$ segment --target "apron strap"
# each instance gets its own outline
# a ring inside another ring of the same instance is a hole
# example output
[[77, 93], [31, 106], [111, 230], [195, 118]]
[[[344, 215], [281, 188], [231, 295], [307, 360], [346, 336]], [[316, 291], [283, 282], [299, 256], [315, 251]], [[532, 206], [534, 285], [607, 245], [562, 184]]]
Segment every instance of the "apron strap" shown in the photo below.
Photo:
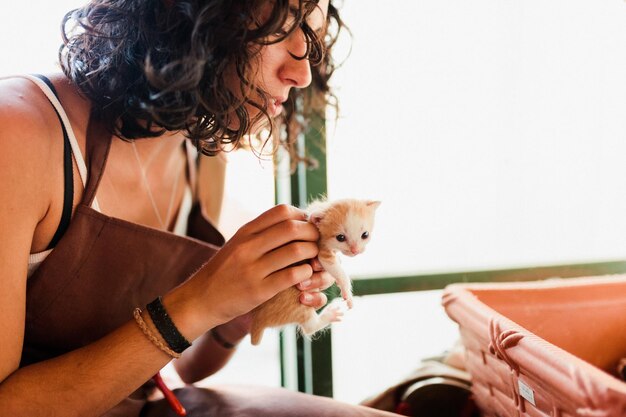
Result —
[[97, 204], [94, 200], [108, 157], [112, 138], [112, 134], [100, 119], [92, 113], [89, 119], [86, 137], [86, 143], [89, 173], [82, 204], [90, 207], [94, 201], [94, 208], [99, 211]]
[[197, 168], [197, 166], [199, 159], [198, 157], [199, 153], [193, 144], [191, 140], [186, 139], [184, 143], [187, 159], [187, 169], [188, 183], [190, 187], [192, 194], [192, 200], [195, 204], [198, 200]]

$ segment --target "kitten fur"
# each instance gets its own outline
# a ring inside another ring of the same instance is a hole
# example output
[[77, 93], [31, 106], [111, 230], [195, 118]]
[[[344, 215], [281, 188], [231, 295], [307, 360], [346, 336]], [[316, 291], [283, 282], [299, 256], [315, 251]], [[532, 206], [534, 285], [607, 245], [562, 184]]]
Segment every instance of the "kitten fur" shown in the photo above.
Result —
[[289, 324], [298, 324], [299, 331], [306, 336], [310, 336], [334, 322], [340, 321], [343, 314], [343, 298], [349, 309], [353, 307], [351, 281], [341, 267], [337, 252], [340, 252], [347, 256], [354, 256], [363, 252], [370, 239], [374, 221], [374, 214], [381, 202], [378, 201], [351, 199], [312, 202], [307, 209], [309, 221], [317, 226], [320, 233], [318, 258], [323, 268], [333, 276], [341, 292], [342, 299], [337, 298], [327, 305], [318, 315], [314, 308], [302, 305], [299, 301], [300, 290], [291, 287], [275, 296], [252, 311], [251, 341], [254, 346], [260, 343], [265, 327], [279, 327]]

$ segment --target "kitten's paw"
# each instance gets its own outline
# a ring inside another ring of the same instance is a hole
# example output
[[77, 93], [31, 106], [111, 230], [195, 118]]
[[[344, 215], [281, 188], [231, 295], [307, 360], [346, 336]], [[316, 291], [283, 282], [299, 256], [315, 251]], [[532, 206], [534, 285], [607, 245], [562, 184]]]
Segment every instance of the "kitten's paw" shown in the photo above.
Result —
[[341, 321], [344, 315], [344, 305], [342, 300], [337, 298], [332, 301], [327, 306], [322, 312], [320, 317], [327, 323], [337, 322]]
[[347, 305], [348, 309], [352, 309], [353, 305], [353, 299], [351, 291], [346, 291], [342, 290], [341, 293], [342, 298], [344, 299]]

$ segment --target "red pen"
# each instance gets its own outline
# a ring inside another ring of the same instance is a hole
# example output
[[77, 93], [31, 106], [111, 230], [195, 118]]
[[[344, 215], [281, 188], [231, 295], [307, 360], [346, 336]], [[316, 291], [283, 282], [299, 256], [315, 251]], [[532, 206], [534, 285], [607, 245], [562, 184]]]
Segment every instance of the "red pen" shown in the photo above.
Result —
[[152, 378], [161, 392], [162, 392], [165, 398], [171, 407], [177, 415], [182, 416], [186, 416], [187, 412], [175, 395], [167, 386], [161, 376], [159, 372], [152, 377]]

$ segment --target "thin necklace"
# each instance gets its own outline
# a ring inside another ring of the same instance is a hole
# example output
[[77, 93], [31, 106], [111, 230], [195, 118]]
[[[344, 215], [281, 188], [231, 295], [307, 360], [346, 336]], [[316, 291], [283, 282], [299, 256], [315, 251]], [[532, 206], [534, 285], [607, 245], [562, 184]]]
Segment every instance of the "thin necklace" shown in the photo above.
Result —
[[149, 171], [150, 167], [153, 162], [163, 149], [167, 143], [167, 140], [161, 140], [161, 142], [156, 150], [153, 151], [146, 161], [145, 161], [140, 165], [142, 165], [145, 172]]
[[[182, 169], [179, 169], [172, 188], [172, 192], [170, 198], [164, 221], [161, 215], [151, 190], [147, 177], [147, 168], [142, 163], [136, 146], [135, 141], [131, 141], [133, 152], [141, 174], [143, 183], [153, 209], [155, 216], [163, 230], [167, 230], [166, 221], [169, 222], [178, 185]], [[152, 157], [150, 161], [151, 163], [153, 158]]]

